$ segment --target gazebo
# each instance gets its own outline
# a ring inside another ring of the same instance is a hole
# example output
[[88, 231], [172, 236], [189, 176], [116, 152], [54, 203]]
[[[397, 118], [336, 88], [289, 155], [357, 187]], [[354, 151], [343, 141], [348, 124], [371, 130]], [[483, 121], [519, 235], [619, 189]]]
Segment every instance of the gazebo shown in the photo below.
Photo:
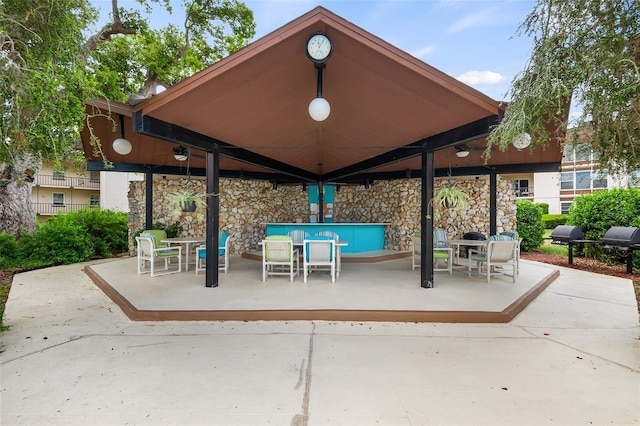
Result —
[[[114, 130], [112, 121], [100, 116], [92, 118], [93, 133], [100, 138], [104, 155], [113, 165], [112, 171], [134, 171], [147, 173], [147, 224], [151, 223], [152, 173], [183, 174], [175, 148], [188, 148], [192, 173], [206, 176], [207, 195], [219, 194], [219, 177], [262, 179], [279, 184], [363, 184], [383, 179], [422, 178], [422, 231], [421, 287], [433, 287], [432, 240], [432, 220], [426, 209], [433, 194], [433, 177], [447, 175], [489, 175], [491, 191], [491, 232], [495, 232], [496, 179], [498, 174], [558, 170], [562, 154], [558, 140], [549, 140], [545, 150], [541, 147], [491, 152], [490, 158], [483, 157], [487, 136], [503, 114], [502, 104], [321, 7], [317, 7], [302, 16], [159, 94], [136, 105], [126, 105], [96, 101], [88, 105], [89, 112], [108, 111], [120, 126]], [[318, 67], [304, 54], [307, 40], [320, 32], [332, 41], [333, 51], [325, 65]], [[207, 199], [207, 248], [218, 246], [219, 199], [210, 195]], [[329, 102], [332, 111], [325, 121], [316, 121], [308, 115], [309, 101], [320, 95]], [[83, 143], [90, 170], [107, 170], [89, 142], [89, 131], [84, 129]], [[206, 287], [218, 286], [218, 271], [215, 257], [207, 258]], [[121, 135], [131, 142], [132, 150], [126, 155], [118, 154], [110, 143]], [[463, 157], [455, 155], [463, 146], [468, 155]]]

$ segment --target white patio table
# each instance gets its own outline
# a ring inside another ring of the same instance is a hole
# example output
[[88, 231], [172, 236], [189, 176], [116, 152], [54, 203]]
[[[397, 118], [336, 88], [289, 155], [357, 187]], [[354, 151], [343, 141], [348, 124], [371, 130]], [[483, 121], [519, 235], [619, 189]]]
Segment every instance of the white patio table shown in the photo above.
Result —
[[189, 237], [177, 237], [173, 238], [168, 238], [161, 240], [169, 246], [176, 244], [185, 245], [185, 271], [189, 271], [189, 256], [191, 249], [196, 246], [190, 246], [193, 244], [198, 245], [203, 244], [206, 240], [205, 238]]
[[460, 239], [453, 239], [451, 240], [446, 240], [446, 243], [453, 248], [454, 253], [456, 253], [456, 265], [459, 265], [460, 246], [487, 246], [487, 240], [482, 240]]

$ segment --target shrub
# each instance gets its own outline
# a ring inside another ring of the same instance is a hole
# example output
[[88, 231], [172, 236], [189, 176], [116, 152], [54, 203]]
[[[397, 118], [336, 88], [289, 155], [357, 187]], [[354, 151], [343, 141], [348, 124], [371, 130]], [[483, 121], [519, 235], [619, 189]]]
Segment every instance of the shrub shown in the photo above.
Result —
[[541, 218], [544, 229], [552, 229], [560, 225], [565, 225], [568, 219], [568, 215], [560, 214], [542, 214], [542, 218]]
[[544, 230], [541, 219], [541, 209], [528, 200], [517, 200], [517, 207], [516, 217], [517, 221], [517, 230], [519, 235], [522, 239], [521, 247], [523, 251], [531, 251], [539, 247], [542, 243]]
[[60, 219], [54, 221], [50, 220], [43, 224], [38, 226], [32, 235], [23, 235], [19, 241], [20, 250], [25, 259], [44, 265], [70, 264], [88, 260], [94, 254], [94, 250], [91, 237], [87, 233], [85, 228], [68, 220], [64, 220], [65, 216], [60, 215]]
[[17, 258], [17, 251], [18, 245], [15, 236], [4, 232], [0, 232], [0, 269], [6, 268], [10, 266], [13, 261]]
[[543, 215], [548, 215], [549, 213], [549, 204], [547, 203], [534, 203], [534, 205], [538, 207]]
[[[591, 194], [583, 195], [574, 199], [574, 202], [570, 209], [567, 223], [581, 228], [586, 239], [598, 240], [602, 239], [607, 230], [613, 226], [632, 227], [640, 227], [640, 189], [636, 188], [623, 189], [616, 188]], [[619, 263], [627, 260], [608, 250], [603, 250], [602, 246], [590, 244], [586, 247], [590, 255], [597, 256], [606, 261]], [[640, 268], [640, 253], [634, 252], [634, 265]]]

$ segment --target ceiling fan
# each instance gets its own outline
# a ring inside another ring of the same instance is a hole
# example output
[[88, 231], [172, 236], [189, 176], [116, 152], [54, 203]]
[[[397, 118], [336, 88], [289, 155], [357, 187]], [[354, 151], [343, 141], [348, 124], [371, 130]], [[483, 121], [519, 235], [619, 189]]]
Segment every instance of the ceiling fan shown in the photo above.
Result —
[[173, 148], [174, 158], [178, 161], [182, 162], [183, 161], [187, 161], [190, 157], [191, 156], [199, 158], [205, 158], [204, 156], [196, 154], [194, 154], [192, 150], [182, 145], [180, 145]]
[[474, 147], [470, 145], [467, 143], [463, 143], [455, 146], [456, 150], [456, 156], [460, 158], [464, 158], [468, 156], [470, 152], [484, 152], [486, 149], [486, 147]]

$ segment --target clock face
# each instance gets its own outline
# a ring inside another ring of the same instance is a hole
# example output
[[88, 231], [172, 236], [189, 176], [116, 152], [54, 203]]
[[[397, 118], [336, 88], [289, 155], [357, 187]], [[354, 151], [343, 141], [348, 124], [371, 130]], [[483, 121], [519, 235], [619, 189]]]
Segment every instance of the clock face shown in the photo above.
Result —
[[325, 61], [330, 55], [332, 51], [332, 46], [330, 41], [326, 35], [320, 34], [316, 34], [309, 39], [307, 43], [307, 54], [312, 61], [320, 63]]
[[531, 138], [530, 134], [526, 133], [522, 133], [517, 139], [513, 141], [513, 146], [518, 149], [523, 149], [527, 147], [531, 144]]

